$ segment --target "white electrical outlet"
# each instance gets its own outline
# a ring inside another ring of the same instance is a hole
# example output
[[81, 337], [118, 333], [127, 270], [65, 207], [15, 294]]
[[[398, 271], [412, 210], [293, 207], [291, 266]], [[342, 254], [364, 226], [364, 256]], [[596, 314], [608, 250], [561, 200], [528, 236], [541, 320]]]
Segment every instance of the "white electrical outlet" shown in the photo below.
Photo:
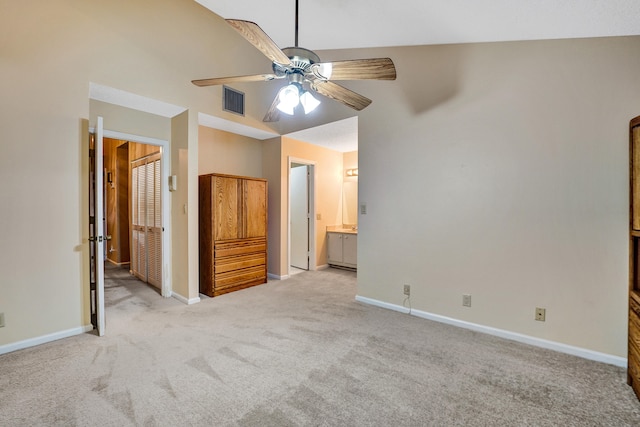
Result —
[[463, 294], [463, 303], [462, 301], [463, 306], [467, 307], [471, 307], [471, 294]]
[[0, 327], [4, 327], [5, 325], [5, 320], [4, 313], [0, 313]]
[[405, 284], [404, 287], [404, 295], [409, 296], [410, 296], [410, 285]]
[[547, 309], [543, 308], [536, 307], [535, 312], [535, 320], [540, 321], [545, 321], [546, 314], [546, 310]]

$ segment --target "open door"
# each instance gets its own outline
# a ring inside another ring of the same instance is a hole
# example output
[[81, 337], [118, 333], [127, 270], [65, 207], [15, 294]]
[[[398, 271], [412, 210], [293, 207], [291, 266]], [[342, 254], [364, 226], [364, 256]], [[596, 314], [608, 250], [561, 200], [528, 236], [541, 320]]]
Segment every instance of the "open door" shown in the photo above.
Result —
[[94, 134], [90, 136], [89, 159], [89, 225], [90, 261], [91, 265], [90, 282], [91, 290], [90, 294], [92, 323], [100, 336], [105, 334], [104, 284], [104, 265], [106, 240], [104, 234], [104, 197], [103, 162], [103, 118], [98, 116]]
[[292, 163], [290, 171], [290, 248], [291, 266], [305, 270], [309, 270], [309, 224], [310, 220], [309, 197], [309, 165]]

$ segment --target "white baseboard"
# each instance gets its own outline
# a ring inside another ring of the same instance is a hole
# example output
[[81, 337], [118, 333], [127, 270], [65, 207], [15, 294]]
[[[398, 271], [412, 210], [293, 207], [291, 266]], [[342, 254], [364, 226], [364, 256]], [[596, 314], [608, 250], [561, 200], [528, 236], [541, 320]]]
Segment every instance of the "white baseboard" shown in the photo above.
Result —
[[267, 276], [269, 279], [280, 280], [285, 280], [289, 278], [291, 276], [287, 275], [280, 276], [270, 273], [268, 273]]
[[318, 266], [317, 265], [316, 270], [321, 270], [328, 269], [329, 267], [328, 263], [323, 265]]
[[609, 364], [625, 368], [627, 367], [627, 359], [625, 358], [556, 342], [534, 337], [509, 331], [486, 326], [418, 310], [413, 309], [411, 310], [405, 307], [357, 295], [355, 299], [360, 302], [371, 305], [416, 316], [422, 318], [463, 328], [535, 346], [568, 354], [595, 361]]
[[70, 329], [21, 341], [0, 346], [0, 354], [4, 354], [23, 349], [54, 341], [61, 339], [66, 338], [84, 333], [93, 330], [93, 325], [86, 325], [84, 326]]
[[197, 297], [189, 299], [177, 293], [172, 291], [171, 296], [184, 304], [188, 305], [192, 305], [193, 304], [198, 303], [201, 301], [200, 297]]

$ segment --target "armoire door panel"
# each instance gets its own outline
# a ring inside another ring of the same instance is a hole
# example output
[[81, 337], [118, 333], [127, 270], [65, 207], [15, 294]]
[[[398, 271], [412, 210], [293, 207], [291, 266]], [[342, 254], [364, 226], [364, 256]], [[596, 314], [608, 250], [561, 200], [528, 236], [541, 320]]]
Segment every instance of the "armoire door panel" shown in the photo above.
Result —
[[[634, 126], [631, 131], [631, 153], [632, 157], [631, 168], [631, 187], [632, 195], [640, 195], [640, 126]], [[632, 219], [632, 228], [635, 230], [640, 230], [640, 197], [632, 197], [631, 211]]]
[[640, 115], [630, 122], [629, 130], [630, 146], [629, 144], [630, 156], [629, 174], [630, 178], [630, 195], [629, 260], [629, 270], [628, 343], [628, 357], [627, 382], [632, 387], [638, 398], [640, 398]]
[[239, 184], [236, 178], [221, 177], [219, 176], [214, 178], [215, 182], [214, 188], [215, 200], [214, 205], [215, 213], [214, 217], [215, 219], [214, 226], [215, 240], [225, 240], [240, 238], [238, 218], [240, 214], [239, 203], [240, 205], [239, 192]]
[[243, 189], [244, 205], [243, 209], [251, 214], [245, 216], [246, 220], [244, 227], [244, 234], [242, 237], [249, 238], [267, 236], [267, 205], [266, 182], [249, 180], [243, 180]]

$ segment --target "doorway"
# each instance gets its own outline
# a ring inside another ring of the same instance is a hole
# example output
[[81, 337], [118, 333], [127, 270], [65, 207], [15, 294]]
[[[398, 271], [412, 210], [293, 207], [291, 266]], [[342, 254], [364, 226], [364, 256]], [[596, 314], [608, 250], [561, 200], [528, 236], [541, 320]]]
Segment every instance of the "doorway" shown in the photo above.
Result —
[[[154, 145], [110, 138], [104, 138], [104, 158], [105, 232], [109, 237], [105, 251], [106, 262], [127, 270], [142, 281], [154, 286], [160, 293], [162, 284], [162, 232], [161, 175], [162, 147]], [[117, 270], [105, 269], [106, 275]]]
[[288, 276], [301, 272], [315, 269], [315, 224], [313, 220], [315, 216], [314, 197], [314, 176], [315, 166], [313, 162], [289, 157], [289, 164], [289, 267]]
[[[159, 255], [159, 260], [161, 283], [160, 292], [163, 297], [172, 297], [171, 270], [171, 248], [170, 244], [171, 226], [169, 191], [168, 185], [160, 185], [168, 182], [168, 174], [170, 163], [169, 141], [146, 137], [131, 135], [103, 129], [103, 118], [98, 116], [95, 128], [88, 129], [91, 134], [89, 152], [89, 189], [89, 202], [90, 252], [91, 271], [90, 276], [90, 297], [92, 322], [101, 336], [105, 334], [104, 277], [107, 255], [112, 247], [108, 246], [113, 236], [107, 233], [115, 231], [125, 235], [121, 242], [129, 242], [129, 233], [124, 224], [129, 225], [129, 209], [121, 209], [121, 215], [127, 217], [122, 223], [123, 227], [108, 227], [107, 222], [108, 211], [105, 202], [109, 188], [115, 189], [118, 185], [116, 178], [118, 157], [124, 158], [123, 151], [116, 148], [114, 156], [116, 168], [111, 170], [104, 163], [104, 138], [152, 146], [155, 151], [162, 154], [154, 168], [159, 165], [159, 173], [153, 180], [159, 184], [154, 187], [154, 193], [159, 194], [160, 202], [158, 206], [161, 213], [159, 238], [162, 250]], [[128, 204], [130, 182], [120, 188], [123, 202]], [[125, 166], [120, 165], [121, 169], [127, 168], [127, 173], [122, 173], [122, 177], [129, 177], [130, 162], [127, 155]], [[120, 250], [124, 253], [129, 250]], [[126, 264], [123, 259], [121, 264]]]

